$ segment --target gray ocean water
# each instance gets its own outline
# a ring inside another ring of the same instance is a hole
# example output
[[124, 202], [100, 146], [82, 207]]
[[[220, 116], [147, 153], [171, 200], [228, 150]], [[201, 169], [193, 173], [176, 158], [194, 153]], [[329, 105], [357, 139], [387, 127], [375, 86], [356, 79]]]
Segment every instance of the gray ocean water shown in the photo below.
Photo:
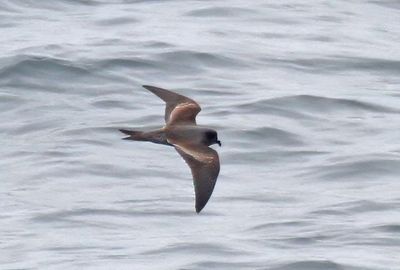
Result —
[[[51, 1], [6, 0], [0, 2], [0, 269], [158, 269], [357, 270], [400, 269], [400, 91], [400, 2], [391, 0], [311, 1], [141, 1], [69, 0]], [[193, 187], [189, 168], [172, 148], [148, 143], [122, 141], [118, 128], [141, 128], [163, 126], [163, 102], [141, 87], [143, 83], [171, 89], [197, 100], [203, 108], [197, 123], [217, 128], [224, 147], [214, 147], [219, 152], [222, 168], [213, 196], [200, 216], [195, 213]]]

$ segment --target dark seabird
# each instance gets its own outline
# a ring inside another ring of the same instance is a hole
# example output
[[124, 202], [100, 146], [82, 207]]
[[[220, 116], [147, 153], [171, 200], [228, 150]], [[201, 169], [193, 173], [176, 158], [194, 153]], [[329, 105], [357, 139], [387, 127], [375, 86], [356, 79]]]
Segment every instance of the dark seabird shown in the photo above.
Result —
[[212, 194], [220, 169], [219, 157], [216, 151], [208, 146], [215, 144], [222, 145], [218, 139], [217, 132], [210, 128], [199, 126], [196, 123], [196, 115], [202, 110], [196, 101], [168, 90], [152, 86], [144, 85], [143, 87], [155, 94], [166, 103], [165, 116], [166, 125], [159, 129], [148, 132], [120, 129], [122, 133], [129, 135], [126, 140], [144, 141], [173, 146], [176, 150], [184, 159], [191, 169], [194, 184], [196, 201], [195, 200], [195, 207], [197, 214], [204, 208]]

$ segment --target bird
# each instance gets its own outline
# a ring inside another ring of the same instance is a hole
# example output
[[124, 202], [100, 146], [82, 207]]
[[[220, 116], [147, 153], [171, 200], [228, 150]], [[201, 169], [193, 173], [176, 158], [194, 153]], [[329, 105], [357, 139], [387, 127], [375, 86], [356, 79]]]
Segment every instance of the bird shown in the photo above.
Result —
[[197, 102], [187, 97], [163, 88], [147, 85], [142, 86], [157, 96], [165, 102], [165, 125], [158, 129], [145, 132], [136, 130], [118, 129], [129, 137], [123, 137], [124, 140], [145, 141], [174, 147], [179, 154], [185, 161], [191, 170], [193, 180], [195, 195], [195, 207], [196, 213], [200, 213], [209, 200], [213, 192], [220, 170], [220, 162], [218, 154], [210, 145], [217, 144], [221, 147], [222, 145], [217, 133], [214, 129], [204, 126], [197, 125], [196, 120], [196, 116], [202, 110]]

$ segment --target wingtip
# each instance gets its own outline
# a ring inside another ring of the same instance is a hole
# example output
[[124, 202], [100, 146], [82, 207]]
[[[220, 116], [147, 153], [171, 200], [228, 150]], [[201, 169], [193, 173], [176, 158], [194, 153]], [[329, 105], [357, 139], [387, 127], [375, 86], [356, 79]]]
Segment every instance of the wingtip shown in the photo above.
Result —
[[142, 87], [148, 90], [152, 89], [150, 88], [156, 88], [154, 86], [148, 85], [142, 85]]
[[205, 206], [201, 207], [196, 206], [195, 209], [197, 214], [199, 214], [202, 210], [204, 207]]
[[147, 85], [142, 85], [142, 87], [151, 92], [156, 94], [157, 96], [156, 92], [162, 89], [160, 88], [155, 86]]

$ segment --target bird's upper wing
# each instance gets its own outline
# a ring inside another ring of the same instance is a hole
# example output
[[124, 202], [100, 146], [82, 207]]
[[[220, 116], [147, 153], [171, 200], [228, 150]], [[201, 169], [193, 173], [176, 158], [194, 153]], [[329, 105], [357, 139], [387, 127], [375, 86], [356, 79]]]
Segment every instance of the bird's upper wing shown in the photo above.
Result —
[[199, 213], [204, 207], [207, 203], [212, 194], [220, 170], [220, 166], [219, 159], [217, 152], [211, 148], [207, 146], [198, 144], [194, 145], [182, 145], [174, 144], [174, 146], [177, 151], [184, 159], [191, 169], [194, 184], [196, 201], [195, 204], [196, 212]]
[[196, 101], [168, 90], [152, 86], [143, 85], [144, 88], [150, 91], [166, 102], [165, 117], [166, 124], [169, 125], [180, 124], [185, 123], [192, 124], [196, 124], [196, 115], [202, 110]]

